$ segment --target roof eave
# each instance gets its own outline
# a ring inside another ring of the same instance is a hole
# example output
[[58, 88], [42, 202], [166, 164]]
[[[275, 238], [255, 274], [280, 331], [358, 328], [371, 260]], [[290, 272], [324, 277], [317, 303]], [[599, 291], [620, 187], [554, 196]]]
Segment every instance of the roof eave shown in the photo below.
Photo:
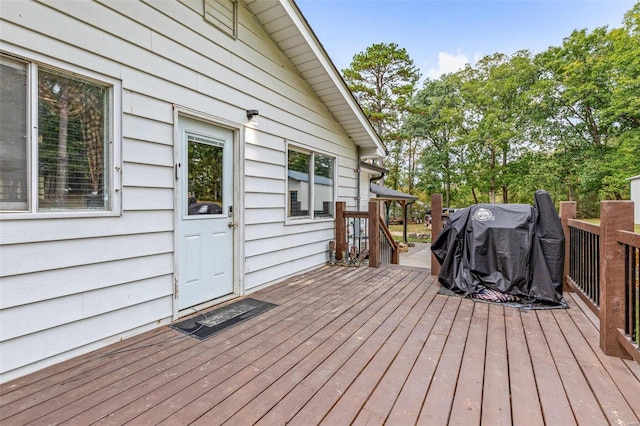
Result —
[[[263, 8], [266, 0], [247, 1], [247, 6], [252, 10], [259, 21], [264, 17], [269, 16], [272, 21], [261, 23], [277, 45], [281, 46], [274, 33], [288, 25], [293, 25], [304, 41], [305, 45], [313, 55], [315, 63], [309, 64], [309, 59], [305, 63], [305, 70], [298, 68], [299, 74], [304, 77], [325, 104], [336, 120], [344, 129], [354, 144], [361, 148], [361, 158], [368, 158], [384, 157], [386, 150], [384, 145], [333, 63], [299, 9], [293, 0], [273, 0], [272, 7], [269, 14], [256, 13], [258, 3]], [[320, 84], [324, 84], [327, 80], [320, 82], [316, 74], [313, 80], [305, 77], [305, 73], [321, 70], [331, 83], [329, 90], [325, 85], [320, 91]], [[273, 20], [273, 11], [278, 7], [282, 8], [282, 11], [287, 19]], [[293, 65], [297, 66], [296, 61], [290, 55]], [[287, 49], [280, 47], [286, 55]], [[274, 27], [277, 21], [278, 28]], [[327, 102], [330, 97], [331, 102]], [[252, 8], [256, 8], [255, 12]]]

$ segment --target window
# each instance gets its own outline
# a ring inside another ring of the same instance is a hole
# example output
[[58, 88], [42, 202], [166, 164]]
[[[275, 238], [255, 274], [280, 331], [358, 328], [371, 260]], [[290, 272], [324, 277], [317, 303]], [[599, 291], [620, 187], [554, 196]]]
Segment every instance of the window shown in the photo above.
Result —
[[334, 189], [333, 183], [334, 173], [334, 158], [318, 154], [314, 154], [314, 180], [313, 191], [314, 217], [333, 217], [333, 204], [334, 199], [333, 195]]
[[335, 158], [314, 152], [308, 152], [290, 147], [288, 151], [288, 166], [287, 170], [288, 176], [288, 217], [293, 218], [305, 217], [310, 218], [332, 218], [334, 210], [334, 190]]
[[[110, 174], [113, 156], [111, 150], [112, 129], [111, 124], [112, 86], [69, 73], [24, 62], [0, 55], [0, 210], [4, 212], [59, 211], [107, 211], [112, 209], [112, 180]], [[37, 130], [37, 134], [30, 134], [31, 129]]]
[[28, 92], [27, 69], [25, 64], [0, 57], [0, 210], [26, 210], [28, 201], [28, 176], [27, 159], [28, 155], [27, 132], [27, 97]]

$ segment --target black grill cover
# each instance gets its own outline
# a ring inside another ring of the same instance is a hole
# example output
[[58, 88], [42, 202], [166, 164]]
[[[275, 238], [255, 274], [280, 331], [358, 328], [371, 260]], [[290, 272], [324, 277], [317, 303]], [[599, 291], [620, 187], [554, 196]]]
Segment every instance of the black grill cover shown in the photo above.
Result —
[[535, 192], [535, 207], [522, 204], [477, 204], [454, 213], [432, 245], [432, 250], [441, 267], [438, 279], [442, 285], [458, 293], [475, 294], [484, 287], [520, 297], [523, 301], [556, 304], [562, 304], [562, 281], [564, 265], [564, 236], [560, 220], [548, 192], [541, 190]]

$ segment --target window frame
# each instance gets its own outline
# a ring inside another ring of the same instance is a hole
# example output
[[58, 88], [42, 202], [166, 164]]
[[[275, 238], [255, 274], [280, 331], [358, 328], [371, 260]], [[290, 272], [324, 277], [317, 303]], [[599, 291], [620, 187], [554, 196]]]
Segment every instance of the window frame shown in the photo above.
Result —
[[[337, 199], [337, 190], [338, 160], [337, 156], [328, 152], [309, 148], [299, 144], [287, 142], [285, 156], [286, 160], [285, 171], [285, 199], [286, 203], [285, 210], [285, 225], [305, 223], [314, 223], [326, 221], [335, 221], [335, 207], [331, 209], [331, 215], [327, 216], [316, 216], [313, 207], [315, 199], [315, 186], [314, 182], [315, 172], [315, 159], [317, 155], [333, 158], [332, 194], [334, 206]], [[309, 199], [307, 207], [310, 215], [300, 216], [290, 216], [289, 213], [291, 208], [290, 201], [291, 194], [289, 186], [289, 170], [288, 163], [289, 151], [295, 151], [310, 156], [309, 167], [309, 182], [308, 180]]]
[[[21, 62], [25, 64], [27, 75], [27, 126], [26, 130], [27, 148], [27, 173], [28, 187], [27, 208], [23, 210], [0, 210], [0, 220], [88, 217], [120, 216], [122, 212], [122, 86], [121, 80], [45, 56], [29, 52], [0, 50], [0, 54], [10, 60]], [[38, 210], [38, 135], [39, 131], [38, 112], [38, 73], [41, 68], [46, 71], [58, 73], [62, 75], [95, 83], [106, 88], [109, 99], [107, 110], [108, 115], [107, 136], [107, 143], [108, 151], [103, 155], [106, 163], [105, 167], [109, 167], [105, 177], [108, 181], [108, 205], [106, 209], [92, 209]]]

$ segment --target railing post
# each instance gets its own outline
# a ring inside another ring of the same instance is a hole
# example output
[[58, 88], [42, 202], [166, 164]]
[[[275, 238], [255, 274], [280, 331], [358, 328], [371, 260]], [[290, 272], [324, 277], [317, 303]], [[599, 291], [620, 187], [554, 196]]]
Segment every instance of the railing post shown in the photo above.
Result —
[[345, 221], [343, 212], [344, 212], [346, 208], [345, 202], [336, 202], [335, 225], [336, 251], [336, 260], [342, 260], [342, 253], [347, 250]]
[[577, 211], [577, 203], [572, 201], [560, 202], [559, 212], [565, 241], [565, 249], [564, 251], [565, 257], [563, 277], [563, 291], [570, 291], [571, 289], [566, 278], [569, 274], [570, 258], [570, 232], [568, 224], [569, 219], [576, 219]]
[[[431, 197], [431, 208], [432, 214], [431, 233], [431, 237], [432, 245], [435, 240], [442, 229], [442, 194], [433, 194]], [[440, 269], [440, 265], [433, 254], [431, 252], [431, 275], [438, 275]]]
[[403, 209], [403, 242], [408, 244], [407, 228], [408, 214], [407, 209], [407, 205], [406, 201], [401, 201], [400, 203]]
[[624, 329], [625, 321], [625, 287], [624, 276], [625, 270], [623, 245], [618, 243], [616, 233], [619, 230], [633, 231], [634, 223], [633, 201], [601, 201], [600, 206], [600, 338], [600, 347], [606, 355], [629, 358], [629, 355], [617, 340], [617, 328]]
[[399, 252], [397, 249], [392, 251], [391, 259], [391, 263], [397, 265], [399, 264]]
[[378, 267], [380, 264], [380, 218], [379, 203], [375, 201], [370, 201], [368, 206], [369, 246], [369, 267]]

